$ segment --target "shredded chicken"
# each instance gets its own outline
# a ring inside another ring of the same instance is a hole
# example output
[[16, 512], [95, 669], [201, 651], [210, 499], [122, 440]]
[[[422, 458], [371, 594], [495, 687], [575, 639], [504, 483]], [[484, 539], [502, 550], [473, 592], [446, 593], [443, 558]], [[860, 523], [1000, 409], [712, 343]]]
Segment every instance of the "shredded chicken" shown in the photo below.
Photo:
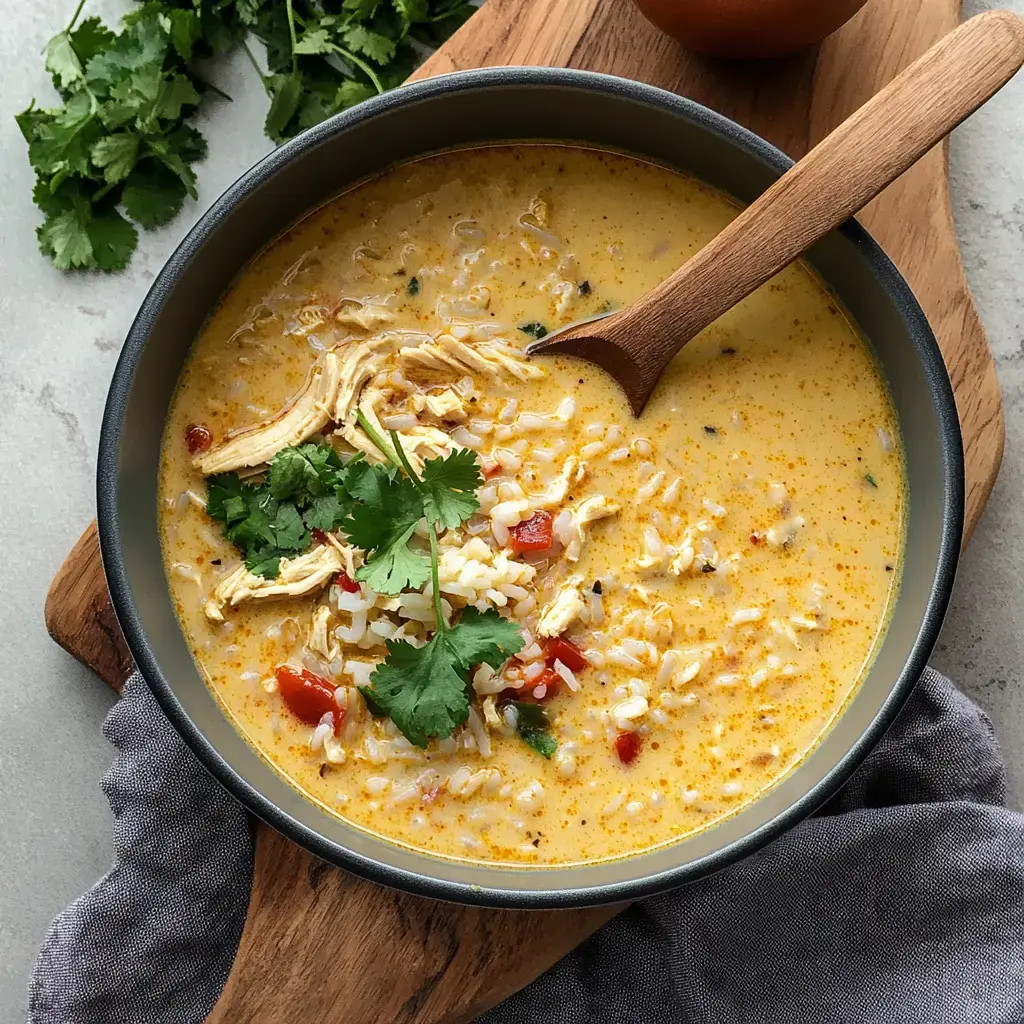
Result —
[[545, 376], [545, 371], [538, 366], [527, 362], [513, 349], [493, 340], [480, 342], [473, 345], [468, 344], [449, 333], [442, 333], [433, 341], [414, 346], [403, 347], [398, 353], [399, 362], [404, 366], [436, 371], [480, 374], [496, 382], [510, 376], [522, 381], [537, 379]]
[[301, 391], [291, 403], [270, 420], [231, 435], [222, 443], [196, 458], [193, 464], [204, 476], [265, 464], [281, 449], [301, 443], [326, 426], [342, 379], [342, 362], [334, 351], [328, 351], [314, 364]]
[[[420, 472], [426, 459], [441, 458], [461, 449], [446, 432], [430, 425], [419, 425], [399, 434], [400, 442], [414, 470]], [[379, 434], [386, 437], [388, 433], [380, 422], [378, 410], [388, 397], [388, 392], [379, 388], [369, 387], [364, 390], [358, 401], [358, 410]], [[385, 457], [371, 440], [360, 428], [354, 421], [345, 425], [339, 430], [344, 439], [354, 448], [364, 453], [369, 461], [376, 462], [385, 461]]]
[[571, 510], [571, 524], [573, 536], [565, 550], [566, 558], [571, 561], [578, 561], [586, 538], [586, 528], [593, 522], [618, 514], [620, 507], [601, 493], [584, 500]]
[[414, 394], [413, 399], [413, 405], [416, 412], [426, 412], [440, 420], [459, 423], [465, 421], [467, 416], [462, 398], [452, 388], [447, 388], [438, 394]]
[[332, 661], [339, 653], [340, 647], [329, 628], [332, 614], [331, 609], [328, 605], [322, 604], [317, 607], [312, 618], [306, 645], [308, 649], [320, 655], [328, 662]]
[[562, 504], [568, 495], [571, 486], [582, 481], [587, 471], [587, 465], [574, 456], [570, 456], [566, 460], [558, 477], [551, 481], [545, 490], [537, 495], [531, 495], [529, 500], [532, 508], [539, 509], [548, 509]]
[[380, 370], [379, 356], [382, 350], [394, 343], [394, 339], [387, 333], [347, 348], [340, 368], [340, 383], [336, 393], [332, 418], [345, 426], [353, 426], [355, 422], [359, 398], [365, 383]]
[[234, 607], [246, 600], [291, 597], [310, 593], [326, 585], [343, 567], [343, 560], [340, 552], [332, 544], [321, 544], [304, 554], [291, 559], [281, 559], [279, 576], [273, 579], [267, 579], [252, 573], [242, 564], [222, 580], [203, 608], [209, 620], [224, 621], [223, 609], [228, 605]]
[[371, 300], [362, 301], [353, 299], [344, 299], [340, 304], [334, 315], [335, 321], [341, 325], [366, 332], [373, 331], [391, 322], [394, 318], [393, 312], [386, 306], [378, 302]]
[[585, 608], [585, 604], [581, 595], [579, 577], [573, 577], [562, 586], [554, 599], [545, 606], [541, 613], [537, 628], [537, 635], [544, 637], [553, 637], [562, 634], [578, 618]]

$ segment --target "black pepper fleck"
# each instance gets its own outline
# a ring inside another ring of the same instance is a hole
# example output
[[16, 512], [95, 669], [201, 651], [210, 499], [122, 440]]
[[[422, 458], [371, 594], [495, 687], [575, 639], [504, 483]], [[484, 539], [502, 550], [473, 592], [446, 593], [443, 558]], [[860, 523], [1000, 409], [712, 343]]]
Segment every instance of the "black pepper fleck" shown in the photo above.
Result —
[[592, 290], [591, 286], [588, 280], [584, 280], [578, 284], [578, 292], [582, 297], [590, 294]]
[[602, 584], [600, 580], [596, 580], [593, 584], [592, 588], [592, 592], [598, 595], [602, 595], [603, 589]]
[[707, 425], [705, 425], [703, 429], [706, 434], [711, 435], [717, 435], [718, 431], [716, 427]]
[[701, 567], [701, 572], [706, 574], [710, 573], [714, 573], [717, 571], [715, 566], [708, 562], [705, 562]]

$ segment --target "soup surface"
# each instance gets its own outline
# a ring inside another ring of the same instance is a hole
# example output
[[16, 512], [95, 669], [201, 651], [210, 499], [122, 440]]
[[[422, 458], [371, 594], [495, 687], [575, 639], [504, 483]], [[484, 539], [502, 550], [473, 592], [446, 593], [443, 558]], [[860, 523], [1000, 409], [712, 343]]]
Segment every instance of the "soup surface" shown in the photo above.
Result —
[[[449, 153], [399, 167], [342, 195], [285, 234], [242, 273], [193, 346], [170, 412], [162, 458], [161, 517], [168, 578], [181, 623], [202, 673], [232, 719], [256, 748], [309, 797], [352, 823], [421, 850], [471, 859], [541, 865], [616, 857], [678, 839], [738, 810], [791, 769], [817, 741], [866, 672], [897, 586], [902, 544], [904, 477], [893, 411], [868, 349], [827, 292], [802, 265], [785, 271], [692, 342], [672, 364], [641, 419], [634, 420], [616, 384], [588, 365], [565, 358], [523, 359], [522, 348], [543, 331], [641, 296], [723, 227], [737, 208], [697, 180], [619, 155], [540, 144]], [[435, 563], [445, 625], [438, 634], [431, 566]], [[445, 510], [423, 498], [437, 477]]]

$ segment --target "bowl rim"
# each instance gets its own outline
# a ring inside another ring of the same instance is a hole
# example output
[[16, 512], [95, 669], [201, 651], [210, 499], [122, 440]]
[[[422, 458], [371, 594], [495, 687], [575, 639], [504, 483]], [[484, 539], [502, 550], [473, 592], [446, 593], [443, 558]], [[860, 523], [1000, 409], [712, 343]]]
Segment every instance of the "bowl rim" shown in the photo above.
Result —
[[[233, 206], [287, 164], [353, 126], [393, 110], [448, 93], [518, 86], [557, 87], [587, 91], [655, 106], [712, 132], [781, 174], [794, 162], [783, 152], [753, 132], [709, 108], [664, 89], [596, 72], [563, 68], [512, 66], [460, 71], [418, 81], [366, 101], [307, 130], [264, 157], [232, 183], [198, 220], [163, 266], [138, 310], [115, 367], [101, 423], [97, 475], [97, 517], [102, 560], [112, 603], [134, 661], [162, 709], [204, 768], [251, 813], [314, 855], [376, 883], [426, 897], [470, 905], [525, 909], [570, 908], [629, 901], [685, 884], [726, 867], [756, 851], [804, 819], [842, 787], [892, 723], [922, 674], [939, 632], [950, 598], [962, 541], [965, 500], [963, 445], [952, 385], [935, 336], [911, 288], [877, 242], [854, 218], [836, 230], [851, 243], [892, 300], [930, 383], [939, 427], [943, 469], [942, 525], [939, 551], [926, 608], [908, 657], [868, 727], [818, 781], [767, 823], [702, 857], [665, 870], [610, 883], [566, 888], [529, 889], [473, 886], [436, 877], [428, 872], [432, 855], [423, 853], [423, 872], [384, 863], [344, 847], [294, 818], [240, 776], [188, 715], [158, 663], [132, 598], [119, 527], [119, 457], [123, 424], [135, 374], [153, 322], [194, 252], [216, 233]], [[528, 867], [493, 865], [521, 875]]]

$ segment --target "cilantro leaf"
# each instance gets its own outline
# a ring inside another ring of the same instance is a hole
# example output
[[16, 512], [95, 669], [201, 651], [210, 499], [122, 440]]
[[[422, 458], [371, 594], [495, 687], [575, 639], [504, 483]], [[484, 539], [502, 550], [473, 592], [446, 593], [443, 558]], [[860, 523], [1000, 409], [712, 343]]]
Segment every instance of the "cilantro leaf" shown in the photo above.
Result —
[[424, 514], [422, 498], [415, 486], [408, 478], [392, 475], [383, 466], [375, 465], [354, 475], [349, 484], [350, 491], [359, 501], [345, 525], [346, 534], [355, 545], [369, 552], [388, 545], [394, 537], [415, 527]]
[[457, 625], [447, 631], [447, 641], [453, 653], [461, 665], [468, 669], [473, 666], [484, 663], [495, 669], [499, 668], [510, 658], [523, 648], [523, 637], [520, 629], [513, 621], [503, 618], [493, 609], [482, 612], [470, 606], [464, 609]]
[[191, 61], [196, 42], [200, 40], [203, 34], [201, 17], [197, 11], [178, 8], [174, 8], [166, 12], [170, 36], [175, 49], [178, 54], [183, 61]]
[[66, 206], [49, 213], [42, 225], [36, 229], [41, 251], [51, 258], [56, 268], [63, 270], [79, 267], [95, 266], [92, 244], [88, 231], [89, 209], [85, 200], [71, 202]]
[[343, 522], [346, 512], [346, 507], [334, 493], [314, 498], [303, 517], [307, 527], [311, 530], [317, 529], [326, 532], [336, 529]]
[[275, 74], [266, 79], [266, 86], [271, 103], [265, 122], [265, 134], [279, 144], [288, 137], [285, 130], [298, 109], [303, 90], [303, 83], [299, 74]]
[[424, 506], [426, 517], [440, 527], [446, 529], [456, 528], [477, 511], [480, 506], [474, 492], [482, 485], [483, 480], [475, 452], [469, 449], [460, 449], [441, 459], [428, 460], [424, 465], [421, 477], [424, 491]]
[[482, 614], [468, 607], [455, 627], [439, 629], [426, 646], [417, 649], [405, 641], [387, 641], [388, 655], [370, 677], [369, 697], [396, 725], [412, 743], [424, 748], [430, 739], [447, 737], [468, 718], [471, 667], [482, 662], [498, 667], [523, 646], [519, 627], [490, 610]]
[[459, 667], [446, 644], [446, 634], [438, 631], [424, 648], [416, 648], [406, 641], [387, 641], [388, 657], [370, 676], [370, 696], [374, 703], [388, 715], [403, 734], [416, 746], [426, 747], [430, 739], [447, 737], [467, 719], [469, 710], [468, 673]]
[[135, 168], [126, 180], [122, 198], [125, 211], [131, 219], [148, 229], [154, 229], [169, 223], [180, 211], [187, 194], [186, 189], [179, 177], [153, 161], [147, 160]]
[[296, 506], [291, 503], [279, 503], [273, 523], [273, 530], [276, 546], [279, 551], [295, 553], [300, 553], [311, 545], [311, 537]]
[[93, 258], [99, 269], [106, 271], [120, 270], [125, 268], [137, 245], [138, 237], [136, 229], [113, 208], [102, 212], [94, 212], [86, 228], [91, 245]]
[[45, 68], [54, 78], [55, 87], [64, 91], [84, 79], [84, 71], [78, 55], [75, 51], [70, 35], [67, 31], [63, 31], [49, 40], [44, 50]]
[[292, 51], [296, 54], [314, 55], [319, 54], [324, 54], [332, 52], [334, 45], [330, 34], [326, 28], [320, 27], [305, 32]]
[[407, 544], [414, 530], [411, 526], [406, 532], [395, 535], [390, 546], [381, 549], [371, 557], [356, 572], [356, 580], [367, 584], [374, 591], [387, 595], [396, 595], [405, 589], [420, 589], [430, 577], [431, 563], [426, 552], [410, 548]]
[[362, 54], [380, 64], [387, 64], [395, 55], [396, 43], [387, 37], [360, 24], [346, 29], [342, 36], [345, 46], [356, 53]]
[[102, 22], [100, 18], [94, 16], [84, 20], [74, 29], [69, 33], [72, 46], [83, 68], [97, 54], [111, 46], [115, 39], [115, 35]]
[[136, 163], [141, 138], [135, 132], [121, 132], [102, 137], [93, 145], [90, 153], [93, 164], [103, 170], [103, 176], [106, 183], [114, 184], [128, 177]]
[[298, 496], [303, 499], [325, 495], [341, 482], [342, 464], [335, 451], [330, 446], [309, 443], [296, 447], [283, 449], [274, 456], [268, 471], [268, 481], [272, 495], [280, 500]]
[[377, 718], [384, 718], [389, 717], [387, 713], [376, 699], [370, 686], [359, 686], [358, 689], [371, 716]]
[[232, 472], [211, 476], [207, 481], [207, 501], [206, 512], [212, 518], [228, 525], [244, 516], [243, 484], [237, 473]]
[[245, 564], [247, 569], [252, 573], [267, 579], [275, 579], [280, 573], [281, 555], [270, 548], [254, 550], [246, 556]]

